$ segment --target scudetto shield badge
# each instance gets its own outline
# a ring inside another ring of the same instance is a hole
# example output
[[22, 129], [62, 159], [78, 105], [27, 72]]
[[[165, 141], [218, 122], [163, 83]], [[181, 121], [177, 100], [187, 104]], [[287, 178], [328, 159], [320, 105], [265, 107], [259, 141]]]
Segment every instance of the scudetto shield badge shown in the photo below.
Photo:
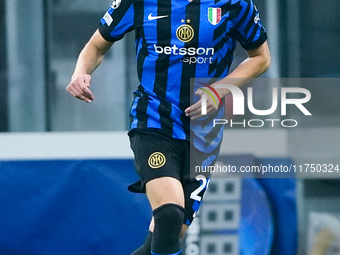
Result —
[[221, 8], [214, 8], [210, 7], [209, 9], [208, 7], [208, 19], [211, 24], [214, 25], [218, 24], [221, 20], [221, 15], [222, 17], [221, 12], [222, 14]]

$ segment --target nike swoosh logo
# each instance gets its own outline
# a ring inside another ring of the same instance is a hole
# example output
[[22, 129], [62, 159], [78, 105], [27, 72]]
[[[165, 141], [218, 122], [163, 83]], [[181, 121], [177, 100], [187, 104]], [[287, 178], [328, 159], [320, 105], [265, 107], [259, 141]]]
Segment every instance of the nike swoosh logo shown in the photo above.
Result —
[[148, 20], [154, 20], [168, 17], [168, 15], [160, 16], [152, 16], [151, 12], [148, 17]]

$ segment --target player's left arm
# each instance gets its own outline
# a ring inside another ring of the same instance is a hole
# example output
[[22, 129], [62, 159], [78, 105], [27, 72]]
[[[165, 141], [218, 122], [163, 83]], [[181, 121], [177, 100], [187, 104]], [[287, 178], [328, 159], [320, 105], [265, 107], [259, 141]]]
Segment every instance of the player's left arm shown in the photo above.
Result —
[[[254, 49], [246, 50], [248, 57], [242, 62], [237, 66], [237, 68], [226, 77], [213, 84], [212, 87], [216, 84], [231, 84], [239, 87], [246, 83], [251, 79], [258, 77], [262, 74], [269, 68], [271, 60], [270, 53], [267, 42], [266, 40], [262, 45]], [[190, 116], [191, 119], [196, 119], [201, 117], [201, 100], [198, 100], [197, 102], [186, 109], [185, 112], [186, 116]], [[206, 108], [207, 106], [207, 114], [211, 113], [217, 109], [215, 102], [218, 102], [219, 100], [214, 101], [211, 97], [207, 97]], [[229, 89], [223, 88], [217, 88], [215, 89], [221, 99], [225, 96], [230, 93]], [[204, 92], [201, 90], [197, 90], [195, 94], [200, 97]]]
[[[271, 58], [269, 48], [266, 40], [262, 45], [255, 49], [250, 50], [246, 50], [248, 57], [242, 62], [238, 65], [236, 69], [223, 79], [222, 79], [214, 84], [230, 84], [230, 79], [233, 79], [232, 84], [239, 87], [246, 83], [250, 80], [259, 76], [268, 70], [271, 62]], [[216, 88], [217, 93], [219, 94], [220, 98], [224, 97], [231, 92], [228, 89]]]

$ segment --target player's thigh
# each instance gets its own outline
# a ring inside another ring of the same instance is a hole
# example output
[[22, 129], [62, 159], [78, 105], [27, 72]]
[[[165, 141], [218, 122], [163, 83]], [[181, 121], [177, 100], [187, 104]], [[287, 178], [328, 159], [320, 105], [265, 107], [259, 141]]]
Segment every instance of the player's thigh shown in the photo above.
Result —
[[181, 182], [175, 178], [171, 177], [161, 177], [159, 178], [153, 179], [147, 182], [145, 188], [146, 186], [146, 194], [153, 210], [164, 204], [171, 203], [177, 204], [183, 207], [185, 206], [185, 201], [184, 194]]
[[183, 192], [180, 184], [182, 168], [183, 154], [183, 149], [179, 141], [162, 133], [153, 129], [147, 130], [136, 130], [130, 134], [131, 147], [136, 158], [134, 158], [136, 171], [140, 178], [138, 185], [133, 184], [136, 189], [140, 192], [145, 192], [148, 185], [150, 199], [156, 203], [159, 199], [168, 198], [177, 199]]

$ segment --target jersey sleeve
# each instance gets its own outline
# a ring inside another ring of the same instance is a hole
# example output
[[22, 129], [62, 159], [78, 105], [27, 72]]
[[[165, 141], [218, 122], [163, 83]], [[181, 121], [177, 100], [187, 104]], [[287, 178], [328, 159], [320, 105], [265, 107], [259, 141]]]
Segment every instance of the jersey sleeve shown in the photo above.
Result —
[[234, 21], [233, 33], [236, 38], [240, 43], [244, 49], [249, 50], [255, 49], [263, 44], [267, 40], [267, 36], [266, 31], [262, 23], [257, 9], [252, 0], [240, 0], [240, 8], [235, 16]]
[[134, 11], [133, 7], [132, 0], [114, 0], [110, 7], [101, 19], [98, 30], [105, 40], [113, 42], [120, 40], [125, 34], [133, 29], [134, 15]]

